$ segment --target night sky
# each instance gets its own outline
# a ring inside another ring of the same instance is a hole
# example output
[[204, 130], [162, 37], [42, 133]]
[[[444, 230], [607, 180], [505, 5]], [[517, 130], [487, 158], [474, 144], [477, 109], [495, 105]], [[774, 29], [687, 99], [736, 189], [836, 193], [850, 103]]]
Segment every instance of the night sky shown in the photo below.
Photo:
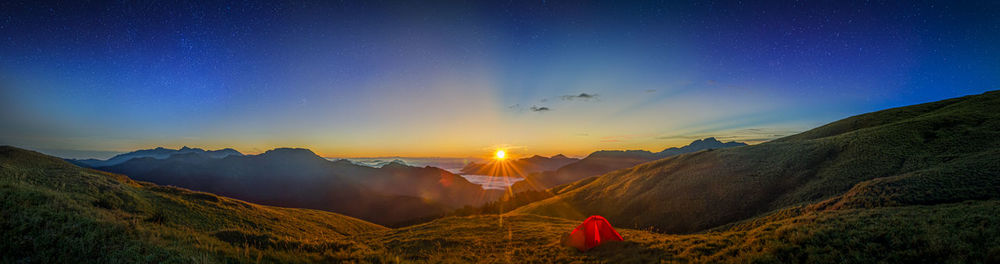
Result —
[[323, 156], [477, 156], [504, 145], [514, 153], [583, 155], [597, 149], [661, 149], [709, 136], [755, 143], [802, 131], [855, 114], [1000, 89], [1000, 1], [891, 2], [831, 1], [820, 3], [783, 2], [766, 5], [735, 2], [701, 3], [594, 3], [551, 1], [421, 3], [364, 1], [333, 3], [261, 3], [233, 2], [172, 4], [141, 1], [123, 3], [55, 3], [3, 1], [0, 12], [0, 144], [20, 146], [66, 157], [105, 157], [115, 152], [160, 146], [231, 147], [250, 154], [281, 146], [310, 148]]

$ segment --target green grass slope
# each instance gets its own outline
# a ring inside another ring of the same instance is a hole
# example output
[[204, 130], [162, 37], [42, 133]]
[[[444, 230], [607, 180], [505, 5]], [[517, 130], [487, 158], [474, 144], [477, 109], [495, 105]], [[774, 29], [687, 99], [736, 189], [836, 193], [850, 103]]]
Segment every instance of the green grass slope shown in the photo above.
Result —
[[626, 241], [606, 244], [584, 253], [559, 245], [560, 235], [573, 229], [580, 222], [542, 216], [518, 214], [444, 218], [425, 224], [371, 233], [371, 247], [388, 261], [424, 263], [714, 263], [994, 263], [1000, 259], [1000, 201], [969, 201], [953, 204], [867, 209], [819, 210], [798, 207], [727, 227], [696, 234], [674, 235], [622, 228], [617, 228]]
[[341, 215], [321, 211], [261, 206], [215, 195], [133, 181], [124, 176], [79, 168], [53, 157], [9, 147], [0, 147], [0, 262], [55, 263], [449, 263], [827, 263], [921, 262], [936, 263], [996, 263], [1000, 257], [1000, 201], [990, 200], [928, 205], [909, 205], [869, 209], [835, 205], [842, 200], [830, 199], [813, 204], [789, 207], [765, 215], [696, 234], [674, 235], [618, 227], [626, 241], [602, 245], [585, 253], [559, 245], [561, 235], [577, 226], [582, 219], [571, 220], [527, 214], [451, 217], [405, 228], [389, 229]]
[[688, 233], [747, 219], [789, 206], [821, 202], [831, 208], [871, 208], [883, 206], [922, 205], [1000, 198], [1000, 95], [1000, 91], [881, 111], [848, 118], [794, 136], [756, 145], [684, 154], [609, 173], [563, 190], [555, 197], [519, 208], [514, 213], [543, 215], [577, 219], [595, 213], [615, 220], [618, 225], [641, 228], [651, 227], [668, 233]]
[[[11, 147], [0, 148], [0, 262], [51, 263], [433, 263], [952, 263], [1000, 263], [1000, 115], [1000, 93], [994, 92], [933, 103], [894, 109], [848, 118], [804, 133], [763, 144], [679, 155], [553, 188], [554, 197], [503, 214], [444, 218], [404, 228], [390, 229], [334, 213], [263, 206], [209, 194], [130, 180], [124, 176], [76, 167], [60, 159]], [[604, 214], [618, 229], [626, 241], [606, 244], [584, 253], [559, 245], [559, 239], [590, 214]]]
[[125, 262], [174, 263], [261, 262], [297, 262], [358, 260], [369, 249], [352, 238], [361, 233], [382, 230], [386, 228], [346, 216], [322, 211], [261, 206], [210, 194], [134, 181], [124, 176], [77, 167], [57, 158], [7, 146], [0, 146], [0, 258], [0, 262], [55, 263], [114, 263]]

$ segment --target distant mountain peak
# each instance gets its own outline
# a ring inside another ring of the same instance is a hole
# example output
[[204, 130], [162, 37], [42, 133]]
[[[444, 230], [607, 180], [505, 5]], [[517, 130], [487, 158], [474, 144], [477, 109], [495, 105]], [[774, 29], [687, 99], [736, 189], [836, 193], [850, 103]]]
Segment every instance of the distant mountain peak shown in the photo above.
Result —
[[717, 140], [717, 139], [713, 137], [709, 137], [709, 138], [695, 140], [693, 141], [689, 144], [684, 147], [701, 146], [707, 146], [716, 144], [720, 144], [723, 143]]
[[533, 162], [544, 162], [548, 160], [549, 158], [542, 156], [538, 155], [534, 155], [532, 156], [527, 158], [523, 158], [519, 159], [520, 161]]
[[333, 164], [342, 165], [359, 165], [347, 159], [338, 159], [331, 162], [335, 163]]
[[380, 167], [382, 168], [406, 168], [411, 167], [401, 160], [397, 159], [395, 159], [390, 162], [386, 163], [385, 164]]
[[668, 148], [658, 153], [661, 156], [666, 156], [701, 150], [707, 149], [711, 149], [732, 147], [743, 146], [748, 145], [744, 143], [732, 141], [724, 143], [720, 141], [714, 137], [709, 137], [707, 138], [695, 140], [691, 143], [685, 146], [681, 147], [674, 147]]
[[75, 164], [93, 168], [111, 166], [125, 162], [132, 159], [139, 158], [166, 159], [170, 158], [173, 154], [188, 153], [195, 153], [204, 155], [211, 158], [224, 158], [228, 156], [243, 156], [243, 154], [235, 150], [230, 148], [212, 151], [206, 151], [200, 148], [191, 148], [185, 145], [180, 149], [174, 149], [166, 148], [161, 146], [149, 149], [142, 149], [126, 153], [120, 154], [106, 160], [89, 159], [83, 160], [68, 160]]
[[318, 157], [318, 155], [308, 149], [304, 148], [274, 148], [276, 149], [269, 150], [262, 154], [262, 156], [276, 156], [274, 155], [280, 156], [293, 155], [300, 156], [298, 155], [306, 156], [306, 155], [310, 156], [314, 156]]
[[223, 148], [225, 149], [221, 149], [212, 151], [207, 151], [210, 152], [226, 153], [229, 155], [237, 155], [242, 156], [243, 154], [236, 150], [231, 148]]
[[549, 157], [552, 159], [566, 159], [570, 158], [562, 154], [558, 154], [553, 156]]

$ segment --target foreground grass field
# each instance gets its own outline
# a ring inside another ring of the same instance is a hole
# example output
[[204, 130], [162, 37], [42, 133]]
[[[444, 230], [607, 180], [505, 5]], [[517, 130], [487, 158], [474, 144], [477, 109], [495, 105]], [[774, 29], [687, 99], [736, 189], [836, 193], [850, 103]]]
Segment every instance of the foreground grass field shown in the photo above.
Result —
[[603, 245], [585, 253], [559, 245], [560, 233], [573, 229], [579, 222], [534, 215], [479, 216], [448, 218], [416, 226], [373, 233], [370, 242], [381, 254], [393, 256], [400, 260], [431, 263], [446, 262], [549, 263], [589, 262], [608, 263], [656, 263], [663, 262], [698, 263], [992, 263], [1000, 260], [1000, 241], [995, 240], [1000, 234], [1000, 201], [970, 201], [961, 203], [932, 206], [913, 206], [889, 208], [816, 211], [800, 208], [785, 210], [766, 217], [699, 234], [677, 235], [660, 234], [641, 230], [618, 229], [626, 241]]
[[817, 263], [874, 262], [989, 263], [1000, 260], [1000, 200], [972, 201], [925, 206], [917, 205], [868, 209], [829, 209], [819, 204], [787, 208], [753, 219], [696, 234], [674, 235], [618, 228], [627, 241], [604, 245], [584, 253], [558, 245], [560, 235], [578, 225], [578, 220], [519, 214], [443, 218], [429, 223], [402, 228], [390, 229], [329, 212], [261, 206], [210, 194], [132, 181], [125, 177], [76, 167], [51, 156], [4, 146], [0, 150], [0, 194], [3, 199], [0, 222], [2, 262], [59, 263], [108, 263], [123, 262], [202, 263], [344, 262], [353, 263], [559, 263], [582, 262], [608, 263], [709, 262], [748, 263], [778, 263], [801, 262]]

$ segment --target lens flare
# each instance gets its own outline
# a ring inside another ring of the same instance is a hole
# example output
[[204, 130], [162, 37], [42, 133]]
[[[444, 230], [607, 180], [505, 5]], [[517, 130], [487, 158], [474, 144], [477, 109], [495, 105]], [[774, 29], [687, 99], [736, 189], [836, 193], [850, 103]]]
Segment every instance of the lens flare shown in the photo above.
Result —
[[497, 150], [497, 152], [495, 154], [496, 159], [497, 159], [501, 160], [505, 158], [506, 154], [504, 150]]

